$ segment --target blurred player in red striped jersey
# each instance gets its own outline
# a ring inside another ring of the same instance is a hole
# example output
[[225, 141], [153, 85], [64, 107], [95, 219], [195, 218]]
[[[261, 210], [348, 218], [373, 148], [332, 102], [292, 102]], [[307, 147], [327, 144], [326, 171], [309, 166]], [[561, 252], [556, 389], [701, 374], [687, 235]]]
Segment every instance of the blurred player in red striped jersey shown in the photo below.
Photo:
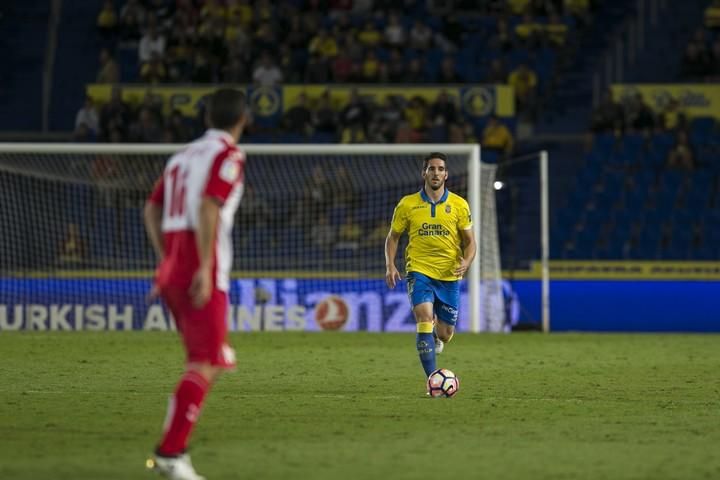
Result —
[[188, 439], [201, 411], [204, 398], [222, 371], [235, 366], [235, 352], [226, 342], [228, 304], [229, 274], [232, 264], [232, 247], [231, 234], [233, 219], [243, 193], [245, 154], [236, 146], [246, 123], [246, 101], [243, 93], [233, 89], [220, 89], [209, 98], [207, 120], [210, 127], [204, 135], [171, 157], [146, 204], [144, 214], [146, 230], [160, 261], [151, 297], [159, 294], [172, 313], [182, 338], [187, 355], [185, 370], [169, 402], [164, 434], [152, 458], [147, 461], [147, 466], [174, 480], [200, 480], [186, 452]]

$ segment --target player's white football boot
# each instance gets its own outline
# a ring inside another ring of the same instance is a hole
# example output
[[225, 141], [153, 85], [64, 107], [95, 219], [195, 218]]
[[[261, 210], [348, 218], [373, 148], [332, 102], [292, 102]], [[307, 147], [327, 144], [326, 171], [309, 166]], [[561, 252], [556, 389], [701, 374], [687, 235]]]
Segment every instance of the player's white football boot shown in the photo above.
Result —
[[440, 355], [443, 351], [444, 347], [444, 341], [440, 340], [436, 333], [433, 330], [433, 334], [435, 343], [435, 353]]
[[150, 458], [146, 461], [147, 468], [157, 472], [170, 480], [206, 480], [205, 478], [197, 474], [192, 464], [188, 454], [183, 454], [177, 457], [164, 457], [157, 455]]

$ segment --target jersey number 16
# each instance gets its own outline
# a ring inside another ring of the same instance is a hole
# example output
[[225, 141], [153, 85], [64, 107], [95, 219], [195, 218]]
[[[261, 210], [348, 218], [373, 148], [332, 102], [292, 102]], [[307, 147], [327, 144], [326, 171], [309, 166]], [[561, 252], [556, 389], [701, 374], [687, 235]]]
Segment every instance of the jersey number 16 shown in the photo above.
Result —
[[178, 164], [169, 171], [168, 176], [170, 196], [169, 215], [170, 217], [183, 215], [185, 210], [185, 201], [186, 187], [187, 171], [182, 171]]

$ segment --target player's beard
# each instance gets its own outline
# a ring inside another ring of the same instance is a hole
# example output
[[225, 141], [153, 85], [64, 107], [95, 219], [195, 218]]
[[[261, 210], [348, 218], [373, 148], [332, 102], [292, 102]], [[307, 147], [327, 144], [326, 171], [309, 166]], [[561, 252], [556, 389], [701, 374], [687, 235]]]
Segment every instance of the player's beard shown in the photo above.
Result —
[[436, 191], [444, 187], [444, 181], [440, 180], [439, 179], [439, 183], [437, 185], [433, 184], [433, 180], [431, 178], [430, 182], [428, 182], [429, 187], [434, 191]]

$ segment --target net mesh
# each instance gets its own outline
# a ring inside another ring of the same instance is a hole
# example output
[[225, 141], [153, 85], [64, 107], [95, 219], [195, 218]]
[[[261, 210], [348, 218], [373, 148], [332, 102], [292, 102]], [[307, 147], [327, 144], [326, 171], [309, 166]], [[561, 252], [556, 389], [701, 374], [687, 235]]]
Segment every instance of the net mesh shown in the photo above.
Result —
[[[417, 154], [365, 154], [343, 155], [327, 150], [305, 155], [248, 152], [245, 195], [238, 210], [234, 232], [234, 272], [232, 328], [318, 329], [340, 319], [343, 327], [370, 330], [413, 330], [414, 325], [402, 284], [391, 293], [384, 286], [384, 242], [394, 207], [402, 196], [420, 189], [421, 160], [425, 152], [420, 145]], [[0, 328], [53, 328], [53, 309], [57, 328], [152, 328], [162, 325], [148, 318], [154, 307], [142, 305], [156, 263], [142, 224], [142, 207], [154, 182], [164, 168], [169, 153], [88, 152], [82, 153], [4, 153], [0, 151], [0, 227], [5, 234], [0, 250], [0, 280], [4, 283], [0, 300]], [[478, 257], [481, 267], [481, 329], [499, 331], [504, 321], [493, 182], [494, 167], [483, 166], [481, 230]], [[449, 155], [449, 189], [467, 199], [468, 154]], [[322, 301], [333, 294], [344, 298], [339, 305]], [[460, 330], [470, 328], [462, 304]], [[405, 250], [405, 235], [398, 251]]]

